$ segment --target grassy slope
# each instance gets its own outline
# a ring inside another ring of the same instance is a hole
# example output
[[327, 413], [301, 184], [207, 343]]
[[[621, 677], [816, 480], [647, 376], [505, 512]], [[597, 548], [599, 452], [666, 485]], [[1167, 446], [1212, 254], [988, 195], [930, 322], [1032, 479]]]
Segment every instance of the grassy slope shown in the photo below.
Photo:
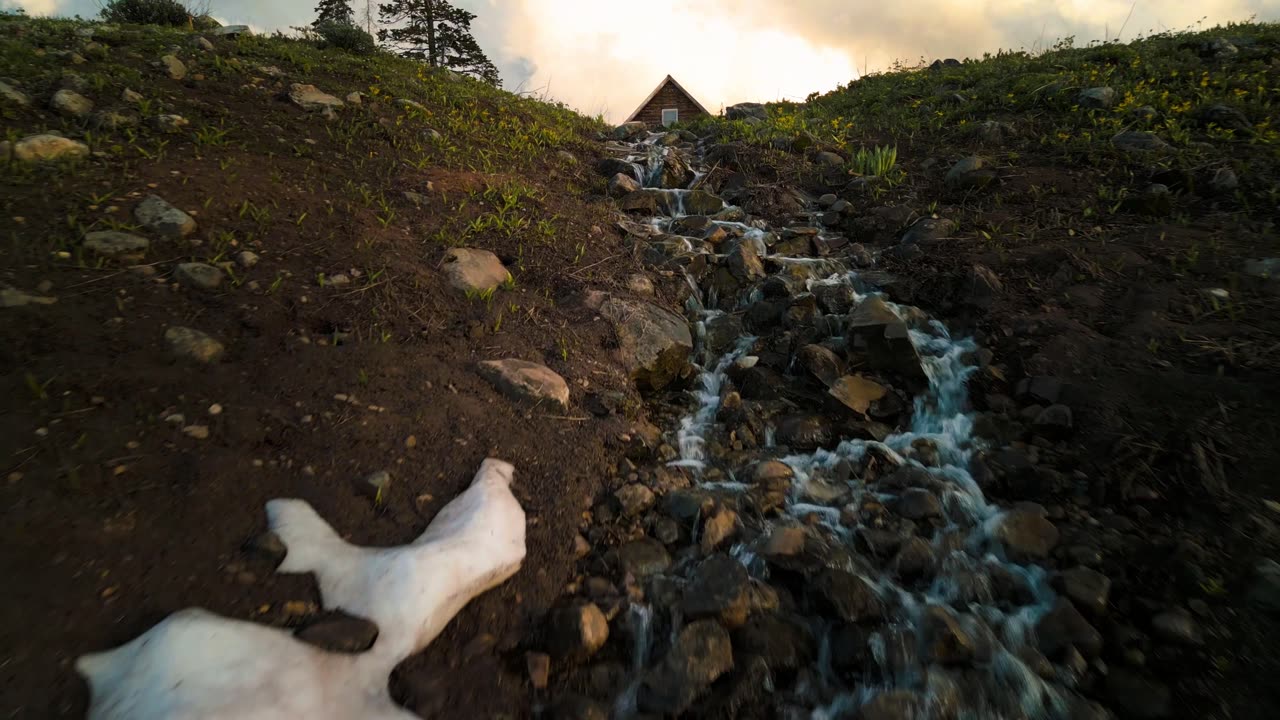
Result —
[[[580, 512], [615, 460], [602, 446], [630, 426], [619, 414], [597, 420], [507, 402], [473, 371], [476, 361], [509, 356], [545, 363], [569, 379], [577, 408], [589, 393], [634, 392], [609, 353], [612, 331], [576, 301], [585, 287], [621, 289], [636, 263], [609, 227], [613, 212], [593, 171], [598, 121], [386, 55], [361, 58], [282, 38], [212, 39], [214, 50], [201, 50], [190, 33], [151, 27], [108, 27], [76, 21], [3, 17], [0, 21], [0, 75], [31, 99], [29, 107], [0, 103], [6, 140], [51, 130], [88, 142], [95, 156], [79, 163], [42, 165], [0, 161], [0, 283], [59, 299], [57, 304], [4, 309], [0, 331], [0, 467], [6, 477], [0, 567], [23, 584], [0, 607], [0, 636], [13, 657], [1, 671], [7, 716], [81, 716], [86, 699], [69, 663], [76, 655], [127, 640], [176, 608], [197, 605], [236, 617], [294, 626], [314, 610], [315, 591], [308, 580], [275, 575], [238, 553], [239, 544], [263, 528], [262, 504], [271, 497], [304, 497], [354, 542], [397, 545], [414, 537], [490, 453], [518, 466], [517, 492], [531, 517], [527, 571], [467, 609], [434, 647], [398, 673], [396, 695], [421, 713], [492, 714], [525, 701], [500, 656], [525, 634], [524, 626], [556, 597], [569, 571]], [[200, 228], [186, 243], [156, 239], [139, 269], [98, 260], [80, 246], [86, 231], [134, 228], [133, 207], [151, 192], [196, 215]], [[514, 281], [489, 297], [466, 297], [450, 288], [439, 265], [446, 249], [457, 244], [493, 250], [506, 262]], [[197, 327], [228, 345], [224, 362], [201, 368], [171, 360], [162, 338], [168, 325]], [[136, 119], [135, 126], [109, 130], [53, 113], [48, 100], [69, 80], [98, 106]], [[226, 263], [247, 248], [262, 257], [252, 269], [229, 263], [227, 281], [213, 294], [181, 289], [169, 275], [179, 262]], [[365, 100], [329, 121], [287, 102], [291, 83], [309, 83], [338, 97], [363, 91]], [[376, 503], [357, 493], [351, 482], [379, 469], [391, 469], [394, 486]], [[187, 78], [173, 81], [157, 61], [172, 51], [188, 66]], [[172, 135], [158, 131], [153, 119], [180, 113], [191, 125]], [[462, 646], [474, 647], [465, 677], [449, 671]], [[208, 426], [207, 440], [183, 434], [183, 425]], [[126, 87], [145, 96], [136, 106], [120, 99]]]

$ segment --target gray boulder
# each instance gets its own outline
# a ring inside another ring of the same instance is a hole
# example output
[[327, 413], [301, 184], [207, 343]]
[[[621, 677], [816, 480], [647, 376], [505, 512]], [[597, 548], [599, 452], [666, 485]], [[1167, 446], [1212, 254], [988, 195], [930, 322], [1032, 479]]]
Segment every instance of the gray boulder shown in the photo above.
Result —
[[619, 340], [619, 355], [623, 365], [637, 385], [643, 389], [658, 390], [665, 387], [684, 372], [693, 348], [693, 342], [688, 323], [681, 317], [652, 304], [616, 298], [610, 298], [602, 304], [600, 313], [612, 323]]

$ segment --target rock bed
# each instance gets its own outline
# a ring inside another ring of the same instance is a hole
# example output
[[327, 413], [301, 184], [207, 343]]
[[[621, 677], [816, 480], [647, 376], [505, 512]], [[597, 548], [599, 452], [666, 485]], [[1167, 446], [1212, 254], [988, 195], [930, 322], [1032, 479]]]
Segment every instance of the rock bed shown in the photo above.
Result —
[[[825, 211], [812, 204], [785, 227], [754, 218], [704, 192], [677, 189], [702, 177], [684, 153], [694, 148], [668, 134], [615, 140], [616, 159], [600, 164], [614, 188], [645, 183], [619, 199], [629, 212], [656, 216], [622, 226], [647, 244], [650, 263], [687, 276], [691, 290], [685, 306], [697, 335], [691, 409], [665, 408], [670, 432], [646, 439], [619, 467], [616, 491], [594, 508], [580, 544], [582, 574], [545, 630], [556, 690], [546, 708], [558, 717], [730, 716], [757, 717], [1107, 717], [1110, 712], [1081, 695], [1104, 671], [1101, 634], [1091, 624], [1106, 612], [1109, 580], [1084, 564], [1055, 574], [1043, 566], [1064, 535], [1079, 538], [1078, 516], [1028, 503], [999, 508], [982, 494], [997, 478], [976, 455], [988, 446], [982, 418], [968, 413], [968, 382], [986, 371], [990, 356], [917, 308], [895, 304], [878, 292], [872, 252], [822, 229]], [[1059, 389], [1051, 379], [1035, 379], [1020, 388], [1035, 443], [1048, 455], [1072, 427], [1070, 408], [1055, 404]]]

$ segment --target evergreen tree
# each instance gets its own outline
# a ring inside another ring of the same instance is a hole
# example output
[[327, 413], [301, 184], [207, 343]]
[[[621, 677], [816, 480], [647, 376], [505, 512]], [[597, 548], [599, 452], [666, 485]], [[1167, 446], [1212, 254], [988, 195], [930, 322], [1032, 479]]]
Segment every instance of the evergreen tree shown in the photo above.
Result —
[[475, 76], [496, 86], [500, 81], [497, 69], [484, 53], [471, 33], [470, 25], [476, 16], [467, 10], [455, 7], [446, 0], [392, 0], [379, 6], [380, 22], [393, 26], [379, 30], [378, 39], [392, 42], [404, 56], [418, 58], [433, 66]]
[[329, 22], [347, 25], [354, 25], [354, 14], [349, 0], [320, 0], [316, 7], [317, 19], [311, 24], [316, 27]]

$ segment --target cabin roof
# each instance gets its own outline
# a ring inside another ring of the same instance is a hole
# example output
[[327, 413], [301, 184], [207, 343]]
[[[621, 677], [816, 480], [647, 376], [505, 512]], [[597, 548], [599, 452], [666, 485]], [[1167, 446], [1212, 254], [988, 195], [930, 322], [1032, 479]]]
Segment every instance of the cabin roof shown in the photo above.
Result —
[[649, 104], [662, 89], [668, 84], [672, 84], [696, 106], [703, 112], [709, 115], [711, 114], [704, 106], [675, 79], [672, 75], [668, 74], [644, 100], [628, 118], [627, 122], [633, 121]]

